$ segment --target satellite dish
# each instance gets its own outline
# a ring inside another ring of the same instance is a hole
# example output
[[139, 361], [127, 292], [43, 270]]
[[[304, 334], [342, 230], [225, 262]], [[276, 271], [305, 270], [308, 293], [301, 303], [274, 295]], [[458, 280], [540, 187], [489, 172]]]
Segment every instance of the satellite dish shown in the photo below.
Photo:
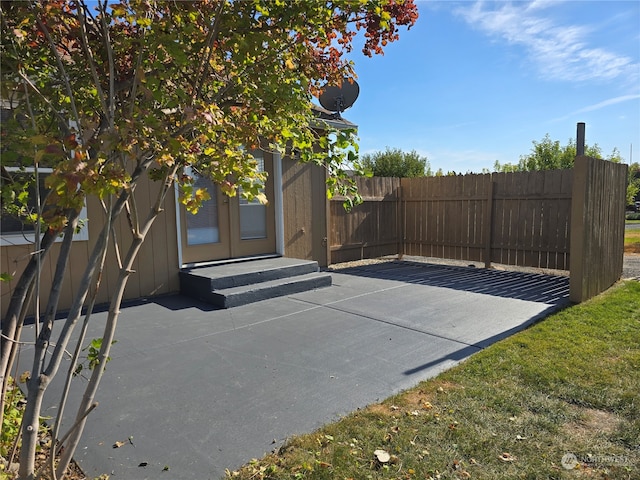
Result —
[[338, 119], [341, 112], [352, 106], [355, 102], [359, 94], [359, 85], [355, 80], [351, 80], [344, 78], [341, 86], [325, 86], [319, 98], [319, 101], [322, 107], [337, 114]]

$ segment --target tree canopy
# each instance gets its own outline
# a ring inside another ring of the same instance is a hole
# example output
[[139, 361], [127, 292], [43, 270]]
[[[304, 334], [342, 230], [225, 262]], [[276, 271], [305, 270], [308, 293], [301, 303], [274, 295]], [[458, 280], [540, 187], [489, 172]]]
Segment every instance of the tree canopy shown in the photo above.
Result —
[[[20, 478], [33, 478], [37, 425], [41, 398], [58, 367], [86, 302], [91, 306], [89, 292], [97, 289], [108, 243], [115, 242], [110, 225], [124, 212], [128, 218], [131, 239], [121, 256], [120, 275], [94, 369], [78, 411], [76, 428], [70, 435], [58, 468], [60, 477], [74, 451], [108, 356], [122, 295], [140, 246], [175, 182], [181, 188], [181, 201], [193, 212], [209, 194], [193, 187], [193, 172], [210, 178], [229, 195], [241, 194], [265, 201], [260, 192], [265, 179], [250, 151], [257, 148], [286, 154], [295, 150], [302, 161], [314, 161], [329, 170], [328, 190], [353, 196], [354, 191], [345, 174], [345, 167], [358, 166], [354, 131], [336, 131], [314, 124], [310, 98], [325, 84], [356, 76], [346, 57], [359, 30], [364, 33], [364, 55], [381, 54], [385, 45], [398, 39], [398, 26], [413, 26], [419, 14], [413, 0], [316, 1], [298, 0], [216, 0], [163, 2], [151, 0], [31, 1], [1, 3], [1, 101], [9, 119], [1, 124], [3, 166], [35, 170], [35, 179], [45, 166], [49, 194], [28, 211], [28, 175], [23, 181], [6, 169], [2, 172], [3, 205], [14, 204], [14, 213], [28, 216], [44, 233], [34, 247], [35, 254], [13, 290], [8, 314], [2, 323], [2, 355], [3, 397], [19, 320], [24, 315], [26, 301], [37, 282], [39, 263], [59, 233], [64, 235], [54, 278], [62, 282], [80, 209], [88, 196], [97, 196], [105, 209], [104, 223], [74, 297], [74, 301], [52, 351], [48, 349], [60, 286], [54, 281], [38, 330], [22, 438]], [[163, 185], [150, 210], [141, 211], [136, 201], [136, 184], [147, 176]]]
[[[517, 164], [507, 163], [502, 164], [497, 160], [494, 165], [494, 171], [500, 172], [531, 171], [572, 168], [577, 152], [576, 143], [574, 139], [569, 139], [566, 145], [561, 145], [560, 141], [551, 139], [550, 135], [547, 133], [541, 141], [532, 141], [533, 146], [530, 153], [521, 156]], [[602, 151], [598, 144], [594, 144], [593, 146], [585, 145], [585, 155], [596, 158], [604, 158]], [[604, 159], [621, 163], [622, 159], [618, 150], [615, 147], [611, 154]]]
[[[566, 145], [561, 145], [559, 141], [551, 139], [549, 133], [540, 141], [533, 141], [533, 146], [530, 153], [522, 156], [517, 164], [495, 162], [493, 170], [497, 172], [535, 171], [553, 169], [567, 169], [573, 167], [577, 151], [575, 139], [569, 139]], [[627, 204], [632, 205], [640, 189], [640, 181], [637, 177], [637, 162], [629, 167], [627, 193]], [[590, 157], [599, 158], [618, 163], [624, 161], [618, 149], [614, 148], [606, 158], [598, 144], [593, 145], [585, 145], [585, 155]]]
[[372, 172], [374, 176], [383, 177], [397, 177], [401, 178], [412, 177], [419, 177], [424, 176], [430, 173], [429, 165], [427, 157], [419, 155], [415, 150], [409, 152], [405, 152], [398, 148], [394, 148], [386, 147], [385, 151], [380, 151], [369, 154], [362, 155], [362, 163], [364, 167]]

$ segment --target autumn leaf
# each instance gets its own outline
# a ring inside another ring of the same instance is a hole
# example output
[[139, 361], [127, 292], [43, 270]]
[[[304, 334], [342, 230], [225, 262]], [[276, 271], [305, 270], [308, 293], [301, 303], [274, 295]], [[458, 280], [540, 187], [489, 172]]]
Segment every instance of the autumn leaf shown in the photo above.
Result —
[[386, 450], [380, 449], [378, 449], [374, 451], [374, 455], [376, 458], [378, 462], [383, 463], [381, 464], [387, 463], [391, 460], [391, 456]]

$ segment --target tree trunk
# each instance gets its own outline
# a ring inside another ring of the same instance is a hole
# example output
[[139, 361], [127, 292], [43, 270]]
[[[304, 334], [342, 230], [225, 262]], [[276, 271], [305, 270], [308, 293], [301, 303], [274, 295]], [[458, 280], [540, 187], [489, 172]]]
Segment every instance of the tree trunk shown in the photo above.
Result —
[[27, 402], [23, 416], [22, 439], [22, 444], [20, 450], [20, 457], [19, 478], [22, 480], [33, 480], [35, 477], [35, 459], [36, 447], [38, 440], [39, 416], [45, 391], [49, 382], [48, 378], [42, 376], [42, 378], [38, 377], [32, 378], [28, 381], [29, 401]]
[[34, 462], [38, 437], [39, 415], [44, 393], [51, 379], [41, 373], [49, 343], [56, 311], [62, 289], [62, 285], [70, 254], [75, 229], [77, 225], [78, 212], [69, 216], [69, 222], [65, 229], [65, 234], [56, 265], [56, 269], [52, 281], [51, 293], [47, 305], [44, 323], [36, 342], [36, 350], [31, 374], [31, 378], [27, 384], [28, 388], [28, 399], [27, 406], [25, 410], [22, 431], [22, 444], [20, 454], [20, 478], [33, 476], [35, 467]]
[[38, 263], [42, 261], [47, 255], [57, 236], [55, 232], [47, 230], [43, 236], [41, 243], [40, 253], [33, 254], [30, 260], [20, 277], [16, 286], [13, 291], [6, 315], [2, 322], [2, 331], [0, 365], [0, 372], [3, 382], [5, 377], [8, 376], [11, 368], [9, 361], [10, 353], [14, 338], [19, 319], [23, 311], [26, 307], [25, 303], [30, 285], [33, 283], [38, 272]]
[[62, 476], [66, 470], [76, 450], [83, 432], [87, 417], [86, 413], [92, 406], [109, 357], [120, 312], [120, 307], [126, 286], [131, 273], [133, 265], [142, 246], [155, 220], [161, 211], [160, 207], [163, 203], [167, 193], [173, 184], [173, 178], [176, 168], [165, 177], [165, 181], [154, 206], [151, 210], [142, 229], [136, 235], [134, 227], [134, 239], [128, 251], [120, 271], [115, 292], [110, 303], [107, 321], [105, 327], [98, 359], [98, 363], [94, 368], [77, 412], [73, 430], [70, 434], [64, 449], [61, 455], [60, 462], [56, 471], [58, 477]]
[[40, 247], [40, 252], [32, 255], [16, 286], [13, 291], [7, 313], [2, 322], [2, 332], [0, 354], [0, 384], [2, 389], [0, 397], [0, 425], [2, 425], [4, 415], [5, 399], [8, 380], [16, 350], [18, 347], [15, 342], [19, 341], [21, 325], [25, 318], [27, 306], [31, 297], [36, 276], [39, 275], [39, 266], [48, 253], [56, 238], [56, 234], [48, 229], [43, 236]]

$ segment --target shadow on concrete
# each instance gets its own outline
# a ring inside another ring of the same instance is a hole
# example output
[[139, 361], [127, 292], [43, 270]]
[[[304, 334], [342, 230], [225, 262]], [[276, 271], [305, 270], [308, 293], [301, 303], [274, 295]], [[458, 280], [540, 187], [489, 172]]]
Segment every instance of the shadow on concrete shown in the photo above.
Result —
[[154, 297], [148, 301], [173, 311], [178, 311], [190, 308], [195, 308], [203, 312], [212, 312], [221, 310], [225, 310], [223, 308], [186, 296], [178, 294], [170, 295], [158, 297]]
[[448, 360], [456, 362], [459, 362], [469, 357], [473, 354], [499, 341], [507, 338], [518, 332], [523, 330], [554, 313], [562, 309], [564, 305], [554, 305], [549, 307], [539, 314], [531, 318], [526, 322], [487, 338], [475, 344], [466, 346], [448, 354], [403, 372], [403, 374], [409, 376], [439, 365]]
[[443, 265], [398, 260], [390, 262], [341, 269], [336, 273], [372, 278], [405, 282], [413, 284], [448, 288], [482, 294], [543, 303], [553, 305], [561, 305], [568, 303], [569, 293], [569, 277], [478, 268]]

